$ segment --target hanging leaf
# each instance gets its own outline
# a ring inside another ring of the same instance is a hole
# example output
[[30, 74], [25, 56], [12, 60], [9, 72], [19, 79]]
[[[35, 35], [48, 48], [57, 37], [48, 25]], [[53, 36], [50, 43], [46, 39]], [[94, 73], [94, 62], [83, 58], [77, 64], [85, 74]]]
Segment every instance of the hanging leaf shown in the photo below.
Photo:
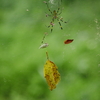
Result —
[[59, 74], [57, 66], [51, 61], [49, 60], [47, 52], [46, 51], [47, 57], [48, 61], [47, 59], [45, 66], [44, 64], [44, 77], [45, 77], [48, 84], [50, 88], [50, 90], [52, 90], [56, 88], [56, 86], [60, 80], [60, 74]]
[[74, 39], [68, 39], [64, 41], [64, 44], [68, 44], [74, 41], [72, 40]]

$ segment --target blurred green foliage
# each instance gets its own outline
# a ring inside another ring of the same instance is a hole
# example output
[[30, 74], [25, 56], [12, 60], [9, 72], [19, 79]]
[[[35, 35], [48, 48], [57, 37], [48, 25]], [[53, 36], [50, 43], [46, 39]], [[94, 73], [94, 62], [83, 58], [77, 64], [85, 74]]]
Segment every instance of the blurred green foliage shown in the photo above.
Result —
[[[43, 0], [1, 0], [0, 3], [0, 100], [100, 100], [100, 1], [98, 0], [95, 1], [91, 0], [83, 0], [85, 1], [77, 0], [62, 0], [62, 13], [61, 15], [64, 19], [64, 21], [68, 21], [68, 24], [62, 23], [63, 29], [62, 31], [59, 26], [57, 21], [55, 21], [54, 29], [52, 33], [50, 33], [50, 29], [46, 27], [50, 24], [51, 18], [44, 15], [49, 12], [46, 6], [43, 2]], [[50, 60], [54, 62], [58, 67], [58, 69], [61, 74], [61, 80], [57, 86], [56, 90], [50, 91], [46, 82], [43, 75], [43, 69], [46, 59], [45, 51], [48, 51]], [[43, 36], [45, 32], [49, 32], [46, 38], [45, 37], [45, 42], [49, 43], [49, 47], [45, 49], [38, 49], [41, 43]], [[63, 42], [67, 39], [74, 39], [73, 43], [64, 46]], [[51, 5], [51, 7], [55, 5]]]

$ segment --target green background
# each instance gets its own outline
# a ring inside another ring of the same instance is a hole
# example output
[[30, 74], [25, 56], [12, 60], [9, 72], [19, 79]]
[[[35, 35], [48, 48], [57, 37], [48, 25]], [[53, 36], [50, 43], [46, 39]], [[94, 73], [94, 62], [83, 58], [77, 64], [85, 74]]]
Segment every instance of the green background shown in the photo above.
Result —
[[[57, 6], [60, 1], [55, 0], [54, 4], [49, 4], [50, 9], [53, 10], [57, 9], [59, 6], [62, 10], [62, 14], [58, 16], [62, 16], [64, 21], [68, 21], [68, 23], [62, 23], [63, 30], [62, 31], [56, 19], [55, 24], [53, 28], [53, 32], [51, 33], [49, 28], [47, 27], [51, 21], [52, 17], [46, 17], [46, 13], [50, 14], [45, 3], [42, 2], [45, 0], [0, 0], [0, 100], [100, 100], [100, 0], [62, 0], [61, 5]], [[50, 91], [45, 79], [43, 71], [44, 65], [47, 59], [46, 56], [46, 50], [49, 55], [49, 59], [55, 63], [58, 67], [58, 69], [61, 75], [61, 80], [57, 86], [57, 88], [51, 91]], [[44, 43], [48, 43], [50, 45], [44, 49], [39, 49], [43, 37], [45, 32], [49, 33], [44, 40]], [[75, 39], [71, 44], [64, 44], [65, 39]]]

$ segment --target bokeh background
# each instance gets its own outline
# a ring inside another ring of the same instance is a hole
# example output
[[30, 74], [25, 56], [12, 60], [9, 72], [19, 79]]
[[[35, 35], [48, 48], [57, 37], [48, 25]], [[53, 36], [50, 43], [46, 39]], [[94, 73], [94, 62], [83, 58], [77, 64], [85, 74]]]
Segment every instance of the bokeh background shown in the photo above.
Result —
[[[51, 10], [57, 9], [60, 6], [62, 13], [60, 16], [68, 23], [62, 23], [63, 30], [61, 30], [57, 21], [55, 19], [55, 23], [52, 34], [50, 31], [50, 28], [47, 27], [52, 19], [51, 17], [46, 17], [46, 13], [50, 14], [45, 3], [42, 2], [45, 0], [0, 0], [0, 100], [100, 100], [100, 0], [62, 0], [62, 4], [59, 0], [54, 0], [54, 4], [48, 3]], [[52, 91], [50, 91], [45, 79], [43, 71], [44, 65], [47, 59], [46, 56], [46, 51], [48, 52], [50, 60], [54, 62], [58, 67], [58, 69], [61, 75], [61, 80], [57, 86], [57, 88]], [[43, 37], [45, 32], [49, 33], [43, 41], [50, 45], [44, 49], [39, 49]], [[67, 39], [74, 39], [74, 41], [70, 44], [67, 45], [63, 43]]]

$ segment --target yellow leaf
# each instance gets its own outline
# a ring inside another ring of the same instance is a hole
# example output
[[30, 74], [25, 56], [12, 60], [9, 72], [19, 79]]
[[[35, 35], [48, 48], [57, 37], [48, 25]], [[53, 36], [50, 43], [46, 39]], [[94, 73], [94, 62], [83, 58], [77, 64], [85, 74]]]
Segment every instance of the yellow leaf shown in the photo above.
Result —
[[[58, 69], [57, 66], [52, 61], [49, 60], [48, 55], [47, 55], [47, 58], [48, 60], [46, 61], [46, 64], [44, 65], [44, 77], [45, 77], [48, 84], [49, 86], [51, 91], [52, 90], [56, 88], [56, 86], [60, 80], [60, 75], [58, 71]], [[47, 53], [46, 53], [47, 54]]]

